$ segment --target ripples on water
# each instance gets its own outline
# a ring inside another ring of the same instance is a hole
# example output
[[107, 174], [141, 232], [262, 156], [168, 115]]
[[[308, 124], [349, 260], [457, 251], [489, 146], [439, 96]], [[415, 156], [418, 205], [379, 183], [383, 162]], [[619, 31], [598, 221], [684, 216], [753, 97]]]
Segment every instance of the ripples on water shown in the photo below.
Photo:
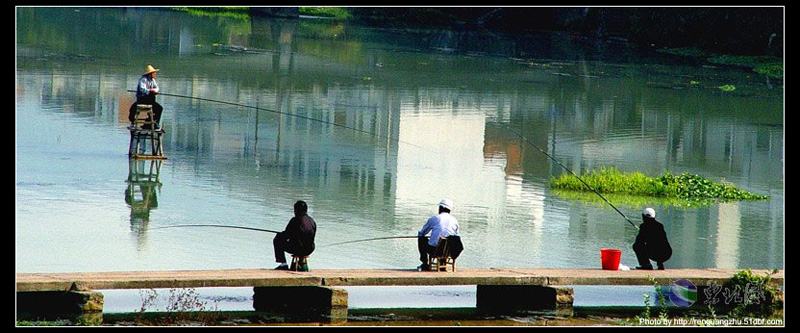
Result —
[[[454, 198], [466, 248], [459, 261], [460, 267], [599, 267], [599, 248], [622, 248], [624, 265], [637, 265], [630, 249], [636, 231], [610, 207], [565, 199], [550, 192], [549, 178], [564, 172], [557, 164], [504, 128], [510, 126], [575, 172], [608, 166], [655, 176], [667, 171], [696, 173], [712, 179], [724, 179], [748, 190], [773, 196], [770, 201], [721, 204], [691, 209], [655, 205], [660, 219], [664, 221], [675, 251], [669, 267], [783, 268], [783, 95], [763, 88], [763, 80], [736, 70], [643, 64], [631, 59], [619, 63], [590, 60], [584, 48], [569, 49], [564, 59], [521, 59], [519, 54], [438, 52], [425, 45], [424, 33], [410, 45], [394, 45], [397, 36], [382, 30], [332, 26], [319, 22], [227, 22], [164, 11], [94, 9], [77, 12], [30, 8], [37, 15], [19, 15], [16, 111], [16, 270], [20, 272], [273, 268], [270, 233], [208, 228], [147, 229], [182, 224], [213, 223], [282, 230], [290, 218], [294, 200], [307, 200], [320, 229], [311, 268], [412, 268], [418, 266], [414, 239], [383, 240], [328, 247], [322, 245], [367, 238], [414, 235], [442, 197]], [[244, 106], [164, 96], [165, 149], [169, 159], [162, 164], [154, 188], [131, 182], [125, 113], [141, 66], [138, 50], [152, 50], [162, 89], [174, 94], [240, 104]], [[737, 81], [737, 95], [726, 95], [715, 89], [663, 89], [654, 81], [682, 81], [684, 77], [700, 79], [708, 86]], [[269, 52], [215, 55], [206, 51], [219, 40]], [[492, 38], [510, 51], [534, 47], [509, 38]], [[618, 206], [636, 222], [642, 207]], [[158, 201], [147, 206], [141, 201], [146, 190]], [[96, 52], [83, 57], [55, 57], [51, 55]], [[141, 28], [151, 22], [165, 22], [148, 32]], [[327, 29], [346, 29], [346, 34], [325, 35]], [[138, 197], [126, 202], [130, 184]], [[89, 33], [97, 39], [74, 39]], [[551, 42], [555, 49], [571, 45]], [[104, 49], [120, 50], [111, 56]]]

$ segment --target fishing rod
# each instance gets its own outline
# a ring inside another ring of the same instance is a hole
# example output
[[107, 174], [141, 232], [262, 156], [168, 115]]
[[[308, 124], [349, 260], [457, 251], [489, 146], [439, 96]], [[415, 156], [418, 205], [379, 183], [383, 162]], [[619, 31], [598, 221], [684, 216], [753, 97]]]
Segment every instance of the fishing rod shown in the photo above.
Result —
[[418, 236], [389, 236], [385, 237], [381, 237], [365, 239], [341, 242], [334, 243], [322, 245], [319, 247], [324, 247], [338, 245], [349, 244], [370, 241], [382, 240], [391, 239], [401, 239], [418, 238]]
[[172, 228], [187, 227], [214, 227], [227, 228], [240, 229], [257, 231], [264, 232], [275, 233], [279, 233], [279, 231], [249, 227], [214, 224], [188, 224], [184, 225], [178, 225], [159, 227], [146, 229], [148, 230], [152, 230]]
[[[250, 230], [263, 232], [280, 233], [277, 231], [265, 229], [248, 227], [214, 224], [188, 224], [186, 225], [178, 225], [159, 227], [146, 229], [148, 230], [152, 230], [172, 228], [187, 227], [215, 227], [228, 228]], [[349, 241], [333, 243], [319, 246], [324, 247], [330, 246], [347, 244], [370, 241], [390, 239], [397, 239], [416, 238], [419, 236], [390, 236], [386, 237], [382, 237]]]
[[543, 150], [526, 138], [519, 132], [508, 126], [502, 123], [498, 123], [532, 146], [556, 163], [577, 179], [596, 194], [608, 204], [628, 222], [633, 226], [638, 229], [640, 228], [633, 222], [623, 213], [600, 193], [572, 171], [552, 156]]
[[[295, 117], [302, 119], [318, 122], [335, 126], [374, 136], [379, 138], [391, 140], [417, 147], [421, 149], [428, 150], [428, 149], [412, 143], [402, 141], [396, 138], [390, 137], [360, 129], [345, 125], [321, 119], [295, 114], [281, 111], [262, 108], [255, 106], [205, 98], [173, 94], [165, 93], [158, 93], [158, 95], [192, 99], [229, 105], [234, 106], [254, 109], [258, 111], [261, 110], [273, 113]], [[129, 92], [137, 92], [134, 90], [126, 90]]]

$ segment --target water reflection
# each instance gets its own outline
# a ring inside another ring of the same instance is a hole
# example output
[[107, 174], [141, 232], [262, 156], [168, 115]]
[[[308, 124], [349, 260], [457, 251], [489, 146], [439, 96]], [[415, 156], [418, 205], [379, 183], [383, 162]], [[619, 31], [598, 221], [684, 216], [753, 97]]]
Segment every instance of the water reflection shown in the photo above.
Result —
[[[307, 200], [320, 224], [320, 244], [363, 238], [414, 233], [444, 195], [456, 199], [467, 253], [459, 260], [466, 267], [496, 265], [509, 257], [505, 247], [517, 249], [510, 259], [520, 266], [596, 267], [599, 247], [628, 248], [636, 234], [612, 209], [562, 198], [549, 191], [549, 178], [563, 172], [555, 162], [504, 128], [510, 126], [576, 172], [605, 166], [657, 175], [666, 170], [726, 179], [749, 190], [774, 196], [770, 202], [720, 205], [690, 210], [657, 206], [676, 248], [671, 267], [751, 266], [764, 269], [782, 266], [783, 198], [783, 129], [781, 93], [764, 87], [762, 80], [737, 71], [641, 63], [631, 54], [617, 49], [599, 52], [579, 41], [556, 35], [503, 36], [470, 30], [392, 31], [360, 28], [330, 21], [208, 18], [151, 9], [118, 10], [97, 8], [65, 9], [21, 9], [19, 17], [18, 66], [19, 134], [22, 184], [37, 183], [42, 176], [59, 185], [72, 174], [43, 166], [71, 149], [48, 144], [39, 124], [60, 129], [59, 114], [76, 108], [93, 145], [78, 148], [88, 157], [123, 155], [126, 141], [124, 114], [132, 101], [124, 91], [135, 81], [142, 51], [162, 64], [159, 80], [179, 97], [164, 97], [165, 151], [170, 155], [168, 193], [162, 194], [160, 177], [145, 181], [154, 165], [130, 165], [124, 207], [114, 193], [112, 203], [131, 210], [122, 220], [138, 237], [141, 252], [148, 224], [178, 224], [199, 220], [235, 220], [242, 225], [281, 221], [267, 228], [282, 227], [288, 205], [299, 199]], [[414, 243], [368, 243], [315, 253], [315, 267], [408, 267], [413, 264]], [[162, 265], [260, 265], [216, 247], [194, 253], [215, 253], [215, 263], [197, 260], [170, 261], [169, 256], [159, 256]], [[672, 89], [690, 78], [710, 85], [737, 82], [737, 96], [701, 88]], [[184, 252], [212, 236], [200, 230], [190, 236], [160, 233]], [[26, 185], [27, 207], [48, 200], [45, 192]], [[117, 162], [96, 163], [98, 170], [118, 170]], [[19, 215], [18, 226], [39, 220]], [[634, 217], [642, 207], [622, 207]], [[130, 264], [146, 267], [157, 264], [144, 260]], [[363, 258], [366, 252], [376, 253], [380, 261]], [[120, 137], [123, 142], [108, 142], [96, 138]], [[85, 34], [98, 35], [99, 41], [79, 38]]]
[[715, 251], [715, 263], [717, 268], [738, 268], [740, 247], [739, 246], [741, 217], [739, 211], [739, 207], [738, 203], [723, 203], [718, 205], [717, 214], [717, 245]]
[[129, 171], [127, 179], [127, 186], [125, 190], [125, 201], [130, 209], [130, 229], [137, 237], [137, 244], [141, 250], [146, 244], [146, 236], [147, 230], [150, 226], [150, 211], [158, 208], [158, 197], [162, 188], [162, 184], [159, 178], [162, 162], [161, 160], [145, 160], [131, 159], [129, 162]]

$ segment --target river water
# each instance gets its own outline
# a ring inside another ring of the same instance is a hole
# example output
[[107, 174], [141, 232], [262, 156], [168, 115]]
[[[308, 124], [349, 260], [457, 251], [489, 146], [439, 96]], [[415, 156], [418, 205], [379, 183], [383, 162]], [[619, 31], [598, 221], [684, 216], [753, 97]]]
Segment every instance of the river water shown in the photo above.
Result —
[[[547, 33], [511, 35], [477, 29], [429, 30], [368, 28], [331, 20], [310, 19], [288, 20], [193, 15], [157, 8], [41, 8], [16, 8], [16, 89], [15, 262], [16, 272], [46, 272], [274, 268], [270, 233], [209, 227], [148, 229], [188, 224], [219, 224], [282, 230], [290, 218], [295, 200], [306, 200], [318, 225], [317, 248], [310, 260], [311, 269], [383, 268], [408, 269], [418, 266], [414, 239], [391, 239], [327, 246], [334, 243], [381, 237], [414, 235], [444, 196], [453, 199], [465, 248], [458, 267], [539, 267], [600, 268], [600, 248], [621, 248], [623, 265], [636, 266], [632, 245], [637, 231], [608, 204], [571, 198], [551, 191], [548, 180], [566, 171], [536, 148], [542, 149], [576, 173], [606, 167], [658, 177], [665, 171], [687, 172], [770, 196], [770, 200], [718, 203], [697, 207], [681, 207], [649, 200], [611, 202], [637, 224], [643, 205], [654, 207], [675, 251], [667, 268], [784, 268], [784, 134], [783, 85], [747, 70], [709, 66], [636, 50], [619, 43], [595, 42], [567, 34]], [[134, 99], [131, 91], [148, 63], [159, 68], [166, 162], [128, 162], [127, 110]], [[718, 88], [733, 84], [733, 92]]]

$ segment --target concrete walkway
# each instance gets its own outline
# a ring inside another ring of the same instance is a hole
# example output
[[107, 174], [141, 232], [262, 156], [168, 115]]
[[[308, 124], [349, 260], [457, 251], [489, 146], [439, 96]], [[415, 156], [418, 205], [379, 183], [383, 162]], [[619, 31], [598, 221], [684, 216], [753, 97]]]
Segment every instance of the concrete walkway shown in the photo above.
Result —
[[[587, 285], [652, 285], [647, 277], [651, 277], [664, 286], [675, 280], [686, 279], [697, 285], [722, 284], [736, 273], [739, 269], [685, 269], [613, 271], [598, 269], [546, 268], [460, 268], [455, 272], [420, 272], [413, 270], [367, 269], [321, 269], [304, 272], [279, 271], [268, 269], [187, 270], [171, 271], [45, 273], [16, 273], [17, 292], [36, 291], [51, 291], [113, 289], [225, 287], [286, 286], [402, 286], [425, 285], [538, 285], [542, 286]], [[785, 273], [781, 270], [771, 276], [774, 284], [783, 285]], [[754, 275], [764, 275], [768, 270], [753, 270]]]
[[[731, 269], [672, 269], [661, 271], [613, 271], [598, 269], [520, 268], [461, 268], [454, 272], [419, 272], [415, 270], [363, 269], [355, 270], [323, 269], [306, 272], [280, 271], [269, 269], [190, 270], [172, 271], [44, 273], [16, 273], [18, 315], [37, 318], [50, 316], [60, 318], [69, 317], [81, 323], [102, 324], [104, 296], [96, 290], [111, 289], [185, 288], [212, 287], [253, 287], [253, 306], [255, 310], [275, 312], [286, 315], [336, 322], [347, 321], [348, 292], [340, 286], [409, 286], [432, 285], [477, 285], [476, 308], [488, 311], [544, 310], [570, 314], [574, 299], [573, 285], [653, 285], [650, 276], [663, 286], [669, 286], [673, 281], [686, 279], [697, 287], [697, 304], [703, 304], [700, 289], [715, 285], [724, 285], [738, 270]], [[783, 270], [772, 275], [772, 282], [779, 285], [784, 283]], [[753, 274], [764, 275], [766, 270], [755, 270]]]

